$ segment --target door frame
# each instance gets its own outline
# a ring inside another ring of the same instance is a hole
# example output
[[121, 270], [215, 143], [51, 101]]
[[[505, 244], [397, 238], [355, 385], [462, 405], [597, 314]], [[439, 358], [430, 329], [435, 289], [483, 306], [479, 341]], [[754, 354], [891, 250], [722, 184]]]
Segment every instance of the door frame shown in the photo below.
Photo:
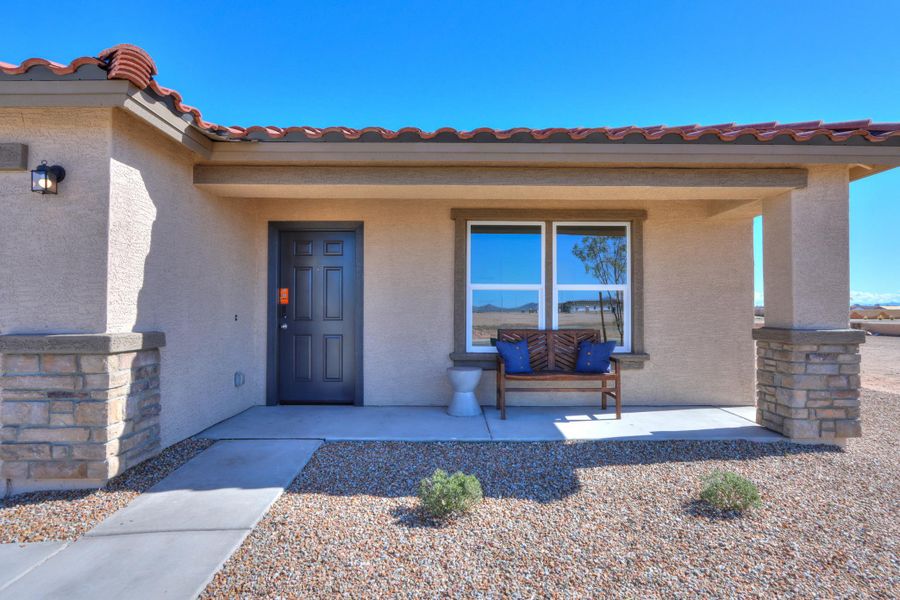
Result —
[[364, 404], [363, 367], [363, 334], [364, 278], [363, 260], [364, 224], [360, 221], [268, 221], [268, 257], [266, 338], [267, 342], [266, 405], [278, 405], [278, 367], [279, 363], [277, 334], [278, 284], [280, 269], [280, 250], [282, 234], [307, 231], [338, 231], [355, 233], [356, 252], [355, 259], [355, 276], [358, 293], [354, 309], [355, 315], [355, 353], [356, 365], [354, 399], [353, 405], [360, 406]]

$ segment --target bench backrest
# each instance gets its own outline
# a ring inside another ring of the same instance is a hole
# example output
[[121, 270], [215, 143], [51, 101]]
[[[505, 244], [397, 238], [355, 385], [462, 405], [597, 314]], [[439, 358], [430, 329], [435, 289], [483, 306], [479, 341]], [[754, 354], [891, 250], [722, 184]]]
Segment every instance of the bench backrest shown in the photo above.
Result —
[[497, 336], [498, 340], [517, 342], [523, 340], [527, 340], [532, 370], [538, 371], [574, 371], [580, 343], [585, 340], [601, 342], [600, 332], [588, 329], [547, 330], [531, 329], [500, 329]]

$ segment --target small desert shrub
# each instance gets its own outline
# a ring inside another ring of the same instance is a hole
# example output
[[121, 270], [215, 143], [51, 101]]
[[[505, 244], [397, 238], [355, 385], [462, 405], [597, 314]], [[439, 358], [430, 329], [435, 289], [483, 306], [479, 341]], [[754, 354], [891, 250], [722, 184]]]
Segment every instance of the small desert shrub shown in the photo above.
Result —
[[740, 512], [752, 508], [761, 506], [760, 496], [756, 485], [749, 480], [733, 472], [715, 471], [703, 478], [703, 489], [700, 495], [701, 499], [719, 510]]
[[457, 472], [452, 475], [438, 468], [431, 477], [426, 478], [421, 481], [418, 494], [424, 510], [433, 518], [442, 519], [460, 515], [466, 513], [482, 500], [483, 495], [481, 485], [475, 476]]

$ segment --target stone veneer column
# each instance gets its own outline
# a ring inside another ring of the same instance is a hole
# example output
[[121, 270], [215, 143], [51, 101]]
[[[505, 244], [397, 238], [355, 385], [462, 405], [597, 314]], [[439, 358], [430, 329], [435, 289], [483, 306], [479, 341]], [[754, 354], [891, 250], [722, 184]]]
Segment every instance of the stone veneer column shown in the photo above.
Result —
[[158, 453], [160, 449], [160, 348], [166, 344], [163, 333], [127, 333], [122, 334], [54, 335], [0, 335], [0, 474], [11, 493], [40, 489], [97, 487], [128, 468]]
[[865, 332], [857, 330], [796, 330], [763, 327], [752, 332], [757, 344], [757, 423], [797, 441], [843, 445], [846, 439], [861, 436], [859, 393], [860, 381], [860, 362], [859, 345], [865, 341]]

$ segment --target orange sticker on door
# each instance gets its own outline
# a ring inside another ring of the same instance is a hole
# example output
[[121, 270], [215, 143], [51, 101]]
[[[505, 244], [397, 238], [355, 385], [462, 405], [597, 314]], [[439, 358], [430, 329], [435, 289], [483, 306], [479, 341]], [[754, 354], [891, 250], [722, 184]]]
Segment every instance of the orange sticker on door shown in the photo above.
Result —
[[279, 288], [279, 305], [289, 305], [289, 288]]

